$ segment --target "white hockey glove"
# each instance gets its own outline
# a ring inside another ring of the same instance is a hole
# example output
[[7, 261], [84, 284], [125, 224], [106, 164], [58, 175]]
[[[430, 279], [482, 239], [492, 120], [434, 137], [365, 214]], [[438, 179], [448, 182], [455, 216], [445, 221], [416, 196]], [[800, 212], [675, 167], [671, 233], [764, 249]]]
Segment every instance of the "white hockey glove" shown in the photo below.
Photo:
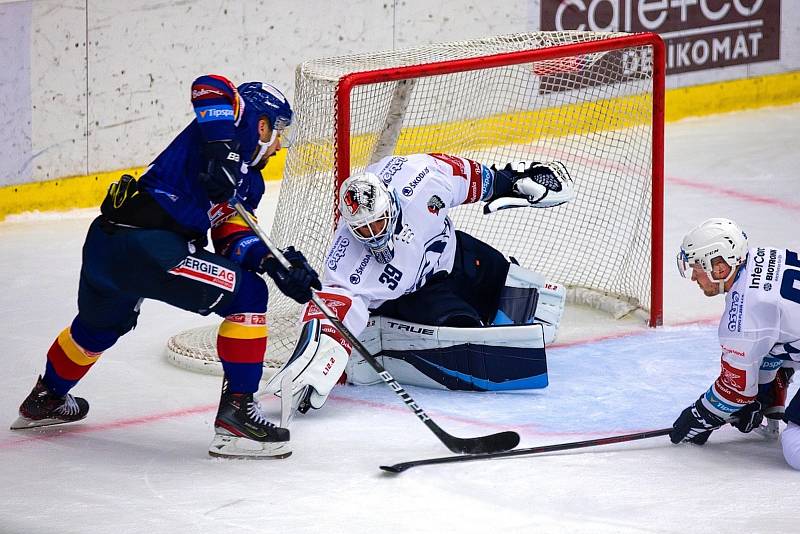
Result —
[[495, 172], [494, 187], [493, 193], [484, 206], [484, 213], [488, 214], [503, 209], [522, 207], [548, 208], [569, 202], [575, 198], [574, 183], [563, 163], [557, 161], [541, 163], [522, 161], [514, 164], [509, 163], [502, 169], [490, 168]]
[[321, 323], [319, 319], [312, 319], [303, 326], [295, 351], [280, 370], [271, 378], [266, 387], [266, 392], [275, 394], [280, 397], [287, 393], [281, 389], [282, 378], [288, 374], [292, 377], [290, 394], [293, 398], [293, 409], [305, 414], [309, 409], [320, 409], [326, 401], [331, 391], [343, 373], [349, 357], [349, 351], [343, 346], [342, 342], [346, 343], [333, 326]]

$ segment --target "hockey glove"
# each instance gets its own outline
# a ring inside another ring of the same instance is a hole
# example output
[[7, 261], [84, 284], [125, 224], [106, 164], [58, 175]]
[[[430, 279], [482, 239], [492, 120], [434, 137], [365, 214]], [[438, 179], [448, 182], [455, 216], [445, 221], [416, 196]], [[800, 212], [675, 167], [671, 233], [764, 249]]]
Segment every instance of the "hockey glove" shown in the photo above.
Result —
[[703, 404], [701, 396], [695, 403], [683, 410], [679, 417], [673, 424], [673, 430], [669, 435], [672, 443], [677, 444], [683, 442], [690, 442], [699, 445], [703, 445], [708, 439], [712, 431], [717, 429], [726, 424], [724, 420], [708, 410]]
[[493, 186], [493, 192], [484, 206], [484, 213], [491, 213], [503, 209], [519, 207], [531, 207], [544, 208], [557, 206], [575, 199], [574, 185], [573, 181], [564, 165], [558, 161], [543, 163], [536, 162], [528, 163], [523, 161], [515, 164], [508, 163], [503, 169], [498, 170], [495, 166], [491, 167], [495, 174]]
[[732, 414], [732, 418], [731, 425], [735, 427], [742, 433], [748, 433], [760, 426], [764, 416], [761, 410], [762, 406], [760, 402], [756, 400], [746, 405], [736, 412]]
[[266, 255], [261, 261], [257, 269], [258, 273], [267, 273], [274, 281], [277, 287], [286, 295], [301, 304], [305, 303], [311, 300], [312, 293], [311, 288], [321, 290], [322, 286], [317, 273], [308, 263], [303, 254], [291, 246], [284, 250], [283, 254], [292, 267], [288, 270], [271, 254]]
[[230, 141], [214, 141], [206, 144], [204, 148], [204, 154], [208, 161], [206, 172], [199, 173], [199, 181], [207, 193], [209, 200], [214, 203], [224, 202], [232, 198], [236, 190], [239, 180], [241, 158], [238, 152], [238, 144]]

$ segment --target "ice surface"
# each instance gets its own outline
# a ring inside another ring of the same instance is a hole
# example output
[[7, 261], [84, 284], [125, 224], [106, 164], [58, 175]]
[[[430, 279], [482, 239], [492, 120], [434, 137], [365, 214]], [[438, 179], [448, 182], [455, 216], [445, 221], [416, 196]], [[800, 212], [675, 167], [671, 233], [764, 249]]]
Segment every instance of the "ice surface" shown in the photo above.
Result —
[[[5, 279], [0, 297], [0, 335], [6, 372], [0, 378], [0, 409], [7, 419], [0, 432], [0, 533], [254, 532], [296, 533], [451, 532], [791, 532], [796, 526], [796, 500], [800, 487], [800, 474], [785, 465], [778, 443], [728, 428], [715, 433], [706, 447], [670, 445], [667, 437], [531, 457], [417, 468], [397, 477], [381, 473], [377, 465], [449, 454], [438, 441], [385, 386], [338, 388], [322, 411], [294, 419], [292, 431], [294, 454], [287, 460], [227, 461], [207, 457], [220, 379], [186, 372], [165, 363], [164, 340], [179, 330], [213, 322], [153, 301], [145, 302], [138, 327], [107, 353], [73, 392], [91, 401], [91, 413], [83, 423], [16, 433], [6, 429], [44, 365], [45, 351], [76, 312], [77, 279], [83, 235], [96, 209], [61, 214], [25, 214], [0, 223], [0, 271]], [[408, 388], [413, 396], [446, 431], [461, 436], [474, 436], [506, 429], [518, 429], [525, 447], [664, 428], [709, 385], [719, 370], [715, 325], [722, 299], [708, 299], [675, 272], [673, 256], [682, 234], [711, 215], [734, 218], [748, 233], [752, 243], [800, 248], [798, 188], [800, 105], [681, 121], [667, 126], [665, 250], [665, 328], [651, 330], [632, 320], [613, 322], [584, 309], [569, 309], [558, 346], [548, 351], [551, 385], [545, 390], [497, 394], [472, 394]], [[274, 199], [277, 186], [272, 183], [267, 192]], [[277, 415], [277, 401], [268, 406]]]

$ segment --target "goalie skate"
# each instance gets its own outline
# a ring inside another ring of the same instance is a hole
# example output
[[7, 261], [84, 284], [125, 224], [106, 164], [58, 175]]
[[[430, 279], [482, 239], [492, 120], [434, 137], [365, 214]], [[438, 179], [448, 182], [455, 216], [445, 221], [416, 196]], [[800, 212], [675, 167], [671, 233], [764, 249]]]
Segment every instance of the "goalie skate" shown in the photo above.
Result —
[[16, 430], [61, 424], [81, 420], [87, 416], [89, 409], [89, 404], [85, 399], [68, 394], [62, 397], [57, 396], [49, 390], [40, 376], [36, 384], [31, 392], [21, 405], [19, 409], [19, 417], [11, 425], [10, 430]]

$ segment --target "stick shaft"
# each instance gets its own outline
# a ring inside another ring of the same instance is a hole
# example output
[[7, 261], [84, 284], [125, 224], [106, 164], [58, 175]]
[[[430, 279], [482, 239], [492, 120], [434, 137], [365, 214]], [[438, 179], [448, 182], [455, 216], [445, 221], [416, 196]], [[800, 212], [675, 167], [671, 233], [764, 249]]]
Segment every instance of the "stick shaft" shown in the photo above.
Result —
[[491, 453], [433, 458], [399, 463], [391, 466], [380, 466], [383, 470], [396, 473], [402, 472], [410, 468], [419, 466], [491, 459], [531, 455], [604, 445], [651, 438], [669, 434], [674, 429], [668, 428], [582, 441], [549, 445]]

